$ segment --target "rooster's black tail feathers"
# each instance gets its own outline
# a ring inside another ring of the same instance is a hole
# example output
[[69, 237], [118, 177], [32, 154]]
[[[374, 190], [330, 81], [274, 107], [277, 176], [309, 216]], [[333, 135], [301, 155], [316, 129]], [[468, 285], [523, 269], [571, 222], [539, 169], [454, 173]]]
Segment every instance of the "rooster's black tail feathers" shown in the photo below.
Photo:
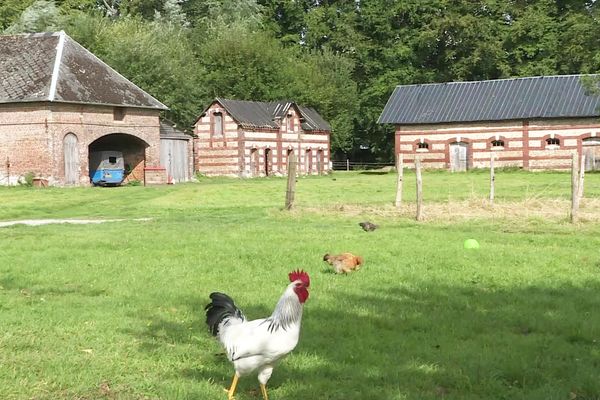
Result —
[[245, 317], [241, 310], [235, 305], [233, 299], [224, 293], [214, 292], [210, 294], [211, 303], [207, 304], [205, 308], [206, 312], [206, 322], [213, 336], [217, 336], [221, 322], [228, 318], [237, 318], [245, 321]]

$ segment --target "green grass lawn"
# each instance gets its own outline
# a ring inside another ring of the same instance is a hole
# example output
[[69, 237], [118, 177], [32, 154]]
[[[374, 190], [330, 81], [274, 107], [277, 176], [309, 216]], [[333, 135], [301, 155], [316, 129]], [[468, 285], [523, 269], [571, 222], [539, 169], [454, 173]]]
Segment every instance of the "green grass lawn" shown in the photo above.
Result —
[[[300, 345], [275, 370], [269, 383], [270, 399], [600, 399], [600, 225], [586, 220], [574, 226], [566, 222], [567, 213], [553, 219], [497, 217], [443, 218], [416, 223], [409, 213], [393, 213], [395, 178], [394, 174], [336, 173], [330, 176], [298, 178], [296, 211], [282, 211], [286, 182], [283, 178], [243, 180], [202, 178], [199, 183], [158, 187], [44, 189], [0, 188], [0, 221], [36, 218], [124, 218], [128, 220], [95, 225], [12, 226], [0, 229], [0, 399], [224, 399], [233, 371], [216, 340], [207, 333], [203, 308], [212, 290], [229, 293], [250, 319], [269, 315], [287, 283], [287, 272], [302, 267], [311, 274], [311, 295], [305, 307]], [[569, 174], [502, 172], [497, 175], [497, 203], [520, 205], [534, 198], [552, 205], [557, 198], [568, 205], [570, 182]], [[489, 185], [485, 171], [456, 174], [427, 171], [424, 177], [425, 206], [484, 200]], [[352, 251], [365, 257], [365, 268], [347, 276], [333, 275], [322, 261], [323, 253]], [[255, 376], [241, 379], [237, 400], [261, 399]], [[586, 201], [589, 209], [600, 196], [600, 174], [586, 175]], [[405, 202], [414, 202], [414, 175], [406, 173]], [[366, 218], [382, 225], [376, 232], [364, 233], [356, 223]], [[482, 248], [466, 252], [462, 245], [466, 238], [477, 238]]]

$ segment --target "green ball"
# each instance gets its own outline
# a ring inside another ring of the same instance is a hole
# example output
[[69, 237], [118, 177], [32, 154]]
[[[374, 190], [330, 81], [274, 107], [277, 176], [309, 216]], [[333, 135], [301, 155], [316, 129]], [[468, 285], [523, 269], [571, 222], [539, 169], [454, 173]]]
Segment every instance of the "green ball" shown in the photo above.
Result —
[[464, 248], [467, 249], [479, 249], [480, 247], [479, 243], [474, 239], [468, 239], [464, 241]]

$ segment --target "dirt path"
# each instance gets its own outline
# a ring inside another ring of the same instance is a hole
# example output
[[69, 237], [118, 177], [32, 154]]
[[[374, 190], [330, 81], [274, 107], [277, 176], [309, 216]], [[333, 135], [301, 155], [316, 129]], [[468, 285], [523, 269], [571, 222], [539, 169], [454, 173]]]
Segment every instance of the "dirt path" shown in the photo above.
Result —
[[24, 220], [4, 221], [0, 221], [0, 227], [6, 227], [15, 225], [20, 224], [31, 226], [37, 226], [51, 224], [98, 224], [108, 222], [135, 221], [147, 221], [152, 219], [150, 218], [139, 218], [135, 219], [34, 219]]

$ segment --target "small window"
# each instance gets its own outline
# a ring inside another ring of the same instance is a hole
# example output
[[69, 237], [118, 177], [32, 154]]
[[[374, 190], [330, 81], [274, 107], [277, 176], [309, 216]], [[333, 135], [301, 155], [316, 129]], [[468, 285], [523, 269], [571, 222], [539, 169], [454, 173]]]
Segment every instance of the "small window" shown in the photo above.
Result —
[[120, 121], [124, 120], [125, 114], [125, 108], [121, 107], [114, 107], [113, 110], [113, 119], [116, 121]]
[[293, 115], [288, 113], [287, 118], [288, 132], [293, 132], [294, 130], [294, 124]]
[[108, 160], [110, 164], [116, 164], [117, 162], [117, 157], [113, 156], [109, 156], [109, 159]]
[[502, 140], [492, 140], [491, 145], [492, 147], [499, 148], [499, 147], [503, 148], [505, 145], [504, 141]]
[[223, 134], [223, 117], [221, 113], [218, 112], [213, 114], [214, 119], [213, 122], [213, 132], [214, 136], [222, 136]]
[[546, 140], [546, 144], [549, 146], [560, 146], [560, 139], [556, 138], [549, 138], [547, 139]]
[[419, 148], [417, 149], [427, 149], [429, 148], [429, 144], [425, 142], [420, 142], [417, 147]]

